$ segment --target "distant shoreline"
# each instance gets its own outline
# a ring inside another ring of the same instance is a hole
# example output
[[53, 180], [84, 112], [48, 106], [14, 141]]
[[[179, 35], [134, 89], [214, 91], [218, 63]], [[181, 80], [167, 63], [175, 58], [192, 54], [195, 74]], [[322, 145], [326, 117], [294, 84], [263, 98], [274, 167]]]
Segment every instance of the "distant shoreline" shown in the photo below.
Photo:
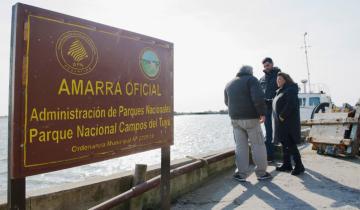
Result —
[[209, 111], [211, 112], [185, 112], [179, 113], [175, 112], [174, 114], [175, 116], [184, 115], [203, 115], [218, 114], [229, 114], [226, 112], [221, 111], [219, 112], [215, 112]]
[[[228, 114], [228, 112], [224, 110], [224, 111], [222, 110], [220, 111], [213, 111], [197, 112], [174, 112], [174, 116], [187, 115], [203, 115], [218, 114]], [[0, 119], [4, 118], [8, 118], [8, 116], [0, 116]]]

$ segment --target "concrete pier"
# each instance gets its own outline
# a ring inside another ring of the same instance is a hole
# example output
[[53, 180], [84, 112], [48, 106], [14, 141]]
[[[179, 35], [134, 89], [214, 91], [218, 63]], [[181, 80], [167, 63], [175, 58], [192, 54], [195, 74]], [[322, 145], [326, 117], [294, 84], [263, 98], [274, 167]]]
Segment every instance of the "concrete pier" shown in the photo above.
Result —
[[311, 145], [308, 144], [301, 147], [301, 152], [306, 171], [305, 173], [297, 177], [287, 173], [275, 171], [275, 164], [269, 166], [269, 170], [273, 176], [273, 180], [262, 181], [258, 181], [253, 173], [244, 184], [232, 179], [233, 169], [226, 171], [198, 189], [180, 198], [173, 204], [172, 209], [177, 210], [234, 209], [339, 209], [360, 209], [360, 158], [350, 159], [343, 159], [319, 155], [315, 151], [311, 150]]
[[[253, 173], [244, 184], [232, 179], [234, 168], [234, 155], [220, 161], [206, 165], [189, 173], [171, 179], [171, 187], [172, 209], [178, 210], [225, 209], [352, 209], [360, 209], [360, 158], [344, 159], [319, 155], [311, 149], [311, 143], [299, 147], [306, 170], [305, 174], [296, 177], [286, 173], [280, 173], [275, 171], [276, 164], [269, 165], [268, 171], [273, 175], [273, 179], [259, 182]], [[87, 209], [103, 201], [130, 189], [133, 177], [131, 171], [106, 177], [90, 179], [84, 182], [75, 184], [65, 184], [60, 187], [28, 193], [27, 204], [27, 209]], [[143, 209], [159, 209], [160, 201], [159, 187], [149, 191], [143, 195]], [[151, 178], [159, 174], [159, 165], [148, 168], [147, 178]], [[174, 168], [192, 162], [188, 159], [183, 159], [171, 163]], [[0, 198], [0, 210], [6, 209], [6, 201]], [[127, 202], [115, 209], [129, 209], [129, 203]]]
[[[84, 182], [67, 184], [49, 189], [42, 189], [38, 191], [27, 192], [26, 209], [37, 210], [47, 209], [48, 210], [87, 209], [128, 190], [132, 188], [133, 172], [126, 172], [124, 173], [114, 174], [107, 177], [100, 177], [90, 178]], [[234, 156], [230, 155], [220, 160], [196, 169], [184, 174], [171, 179], [170, 188], [171, 199], [173, 202], [181, 196], [196, 189], [200, 186], [208, 181], [212, 177], [216, 176], [223, 171], [233, 168], [234, 164]], [[142, 195], [143, 209], [160, 209], [160, 190], [158, 186]], [[146, 178], [150, 179], [160, 174], [160, 165], [156, 165], [148, 167]], [[172, 161], [172, 168], [176, 168], [195, 161], [187, 158], [183, 159]], [[116, 209], [125, 210], [129, 210], [129, 201], [128, 201], [116, 207]], [[0, 198], [0, 210], [7, 209], [6, 199]], [[216, 153], [210, 153], [202, 157], [214, 156]], [[217, 153], [228, 152], [232, 152], [228, 150], [224, 150]]]

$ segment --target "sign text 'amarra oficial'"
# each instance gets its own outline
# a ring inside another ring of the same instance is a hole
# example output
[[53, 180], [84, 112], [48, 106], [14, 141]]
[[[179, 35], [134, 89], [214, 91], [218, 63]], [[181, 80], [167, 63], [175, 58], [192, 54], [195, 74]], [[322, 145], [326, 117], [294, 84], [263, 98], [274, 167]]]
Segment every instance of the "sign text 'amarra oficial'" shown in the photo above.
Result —
[[41, 9], [17, 3], [13, 33], [12, 50], [12, 69], [11, 82], [12, 86], [11, 111], [12, 140], [11, 145], [12, 177], [22, 177], [104, 160], [173, 144], [173, 44], [168, 42], [127, 31]]

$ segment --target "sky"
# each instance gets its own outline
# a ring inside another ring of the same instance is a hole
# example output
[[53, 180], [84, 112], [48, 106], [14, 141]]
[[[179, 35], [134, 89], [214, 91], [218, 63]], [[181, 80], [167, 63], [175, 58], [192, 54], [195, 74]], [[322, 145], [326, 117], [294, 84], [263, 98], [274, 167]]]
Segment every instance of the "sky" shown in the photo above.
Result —
[[[214, 0], [156, 0], [148, 1], [133, 0], [129, 1], [115, 0], [64, 0], [60, 1], [40, 0], [24, 0], [23, 3], [93, 21], [165, 40], [174, 43], [174, 89], [175, 111], [181, 112], [217, 110], [226, 109], [223, 100], [225, 86], [235, 75], [243, 64], [254, 66], [254, 75], [259, 78], [263, 75], [261, 62], [264, 57], [271, 57], [281, 70], [290, 74], [296, 82], [307, 78], [307, 74], [304, 50], [300, 47], [304, 45], [304, 33], [308, 32], [307, 41], [311, 47], [308, 52], [311, 83], [326, 87], [326, 91], [330, 94], [335, 105], [341, 105], [346, 102], [353, 105], [360, 99], [360, 70], [356, 63], [360, 60], [360, 0], [305, 0], [301, 1], [269, 0], [255, 0], [251, 1], [237, 0], [218, 1]], [[1, 28], [0, 39], [0, 116], [8, 114], [11, 11], [11, 7], [17, 1], [3, 0], [0, 3], [0, 24]]]

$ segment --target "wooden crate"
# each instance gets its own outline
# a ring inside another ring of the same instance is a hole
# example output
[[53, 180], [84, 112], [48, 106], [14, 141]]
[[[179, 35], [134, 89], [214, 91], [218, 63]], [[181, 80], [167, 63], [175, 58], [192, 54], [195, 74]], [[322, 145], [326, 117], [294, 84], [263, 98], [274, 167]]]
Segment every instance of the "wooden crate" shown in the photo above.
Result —
[[355, 113], [341, 112], [337, 112], [321, 113], [315, 114], [314, 119], [302, 122], [302, 125], [311, 126], [311, 129], [307, 140], [313, 144], [313, 149], [318, 151], [319, 154], [323, 154], [346, 157], [354, 156], [359, 153], [360, 137], [360, 129], [358, 129], [360, 124], [359, 118], [360, 114], [360, 106], [356, 106]]

